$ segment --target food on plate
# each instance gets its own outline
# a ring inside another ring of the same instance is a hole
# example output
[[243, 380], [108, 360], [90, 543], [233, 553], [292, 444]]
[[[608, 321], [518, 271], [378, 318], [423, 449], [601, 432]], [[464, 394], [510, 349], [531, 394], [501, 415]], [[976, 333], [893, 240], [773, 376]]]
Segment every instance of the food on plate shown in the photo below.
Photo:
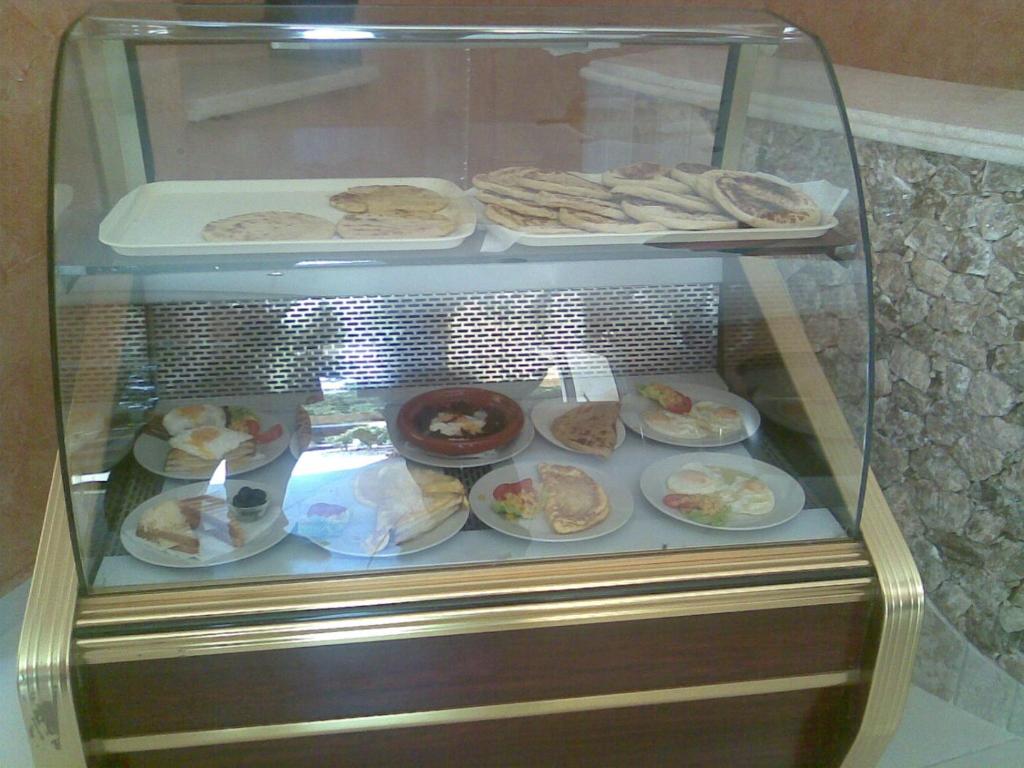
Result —
[[357, 476], [353, 491], [359, 501], [375, 510], [376, 520], [374, 532], [364, 543], [366, 554], [374, 554], [390, 544], [399, 545], [432, 530], [456, 513], [466, 508], [467, 500], [464, 486], [458, 479], [432, 469], [410, 466], [399, 460], [371, 465]]
[[539, 192], [536, 197], [538, 203], [556, 210], [563, 208], [591, 213], [617, 220], [626, 221], [628, 217], [617, 203], [579, 197], [572, 195], [547, 192]]
[[172, 448], [198, 458], [210, 461], [220, 460], [245, 443], [252, 440], [252, 435], [232, 430], [222, 426], [200, 426], [172, 436], [169, 441]]
[[507, 184], [543, 192], [550, 192], [565, 195], [611, 200], [613, 196], [605, 187], [573, 173], [525, 167], [513, 167], [496, 171], [495, 175]]
[[770, 513], [775, 507], [775, 497], [773, 491], [762, 481], [750, 474], [733, 468], [694, 462], [684, 464], [666, 480], [666, 488], [669, 492], [663, 499], [664, 504], [702, 523], [714, 525], [723, 525], [733, 516], [757, 517]]
[[244, 521], [251, 521], [259, 519], [266, 511], [269, 503], [268, 495], [264, 490], [245, 486], [232, 496], [230, 503], [231, 511], [237, 519]]
[[590, 232], [630, 234], [648, 232], [661, 232], [667, 230], [663, 225], [653, 222], [622, 221], [587, 212], [562, 208], [558, 212], [558, 218], [561, 223], [569, 227]]
[[199, 525], [199, 515], [191, 510], [186, 513], [175, 500], [167, 500], [145, 510], [139, 517], [135, 532], [138, 537], [146, 540], [163, 549], [171, 549], [191, 555], [198, 554], [200, 543], [195, 530]]
[[718, 213], [696, 212], [675, 206], [647, 201], [634, 198], [627, 198], [622, 201], [623, 210], [636, 220], [654, 222], [673, 230], [696, 231], [734, 229], [739, 225], [734, 218]]
[[331, 240], [334, 235], [334, 225], [326, 219], [305, 213], [282, 211], [262, 211], [242, 214], [212, 221], [204, 226], [200, 234], [204, 240], [214, 242], [247, 241], [290, 241]]
[[453, 387], [429, 391], [413, 398], [401, 406], [395, 423], [403, 437], [415, 446], [427, 451], [444, 455], [473, 455], [496, 449], [513, 441], [525, 426], [522, 410], [514, 401], [502, 394], [481, 388], [467, 387]]
[[670, 177], [670, 168], [656, 163], [646, 162], [638, 162], [604, 172], [601, 176], [602, 183], [608, 187], [615, 187], [623, 183], [638, 183], [649, 187], [661, 189], [671, 192], [687, 194], [690, 190], [689, 186]]
[[533, 518], [540, 508], [540, 496], [534, 487], [532, 479], [526, 478], [517, 482], [499, 484], [492, 493], [493, 500], [491, 506], [494, 511], [510, 519]]
[[516, 186], [514, 178], [500, 171], [486, 173], [478, 174], [472, 178], [473, 185], [477, 190], [498, 195], [504, 198], [515, 198], [529, 203], [534, 200], [535, 191]]
[[551, 431], [555, 438], [571, 449], [607, 458], [614, 451], [617, 441], [617, 427], [620, 408], [620, 402], [595, 402], [578, 406], [555, 418], [551, 425]]
[[698, 439], [709, 438], [712, 434], [702, 421], [690, 415], [683, 415], [657, 408], [652, 408], [642, 414], [643, 421], [656, 431], [677, 439]]
[[413, 185], [396, 184], [392, 185], [377, 185], [355, 186], [330, 197], [330, 205], [347, 213], [364, 214], [390, 214], [398, 212], [427, 213], [436, 213], [442, 210], [449, 204], [449, 200], [437, 192]]
[[181, 406], [173, 409], [162, 416], [162, 424], [168, 435], [175, 436], [200, 427], [209, 426], [222, 428], [227, 426], [227, 414], [224, 407], [207, 404]]
[[350, 521], [350, 512], [345, 506], [327, 503], [314, 503], [307, 509], [304, 517], [296, 522], [295, 530], [297, 534], [310, 539], [322, 541], [342, 536], [346, 527]]
[[701, 401], [694, 404], [691, 410], [692, 415], [701, 420], [712, 432], [723, 435], [743, 429], [743, 422], [741, 414], [734, 408], [711, 401]]
[[243, 546], [246, 542], [246, 536], [244, 528], [229, 513], [228, 505], [224, 497], [205, 494], [199, 496], [183, 499], [178, 502], [180, 508], [187, 515], [198, 517], [203, 531], [236, 548]]
[[692, 213], [698, 213], [721, 214], [720, 208], [697, 195], [666, 190], [637, 183], [622, 183], [612, 188], [613, 193], [625, 198], [662, 203], [669, 207]]
[[564, 234], [571, 233], [577, 230], [554, 222], [548, 218], [524, 215], [498, 205], [491, 204], [485, 206], [485, 214], [487, 218], [496, 223], [507, 228], [537, 234]]
[[779, 180], [772, 179], [760, 174], [732, 171], [717, 170], [708, 172], [700, 178], [711, 198], [725, 211], [751, 227], [807, 227], [817, 225], [822, 217], [820, 209], [811, 197], [797, 188]]
[[604, 489], [579, 467], [550, 464], [538, 464], [538, 470], [542, 483], [542, 507], [554, 531], [563, 534], [574, 533], [589, 529], [606, 519], [610, 511], [610, 504]]
[[654, 381], [640, 386], [637, 392], [642, 396], [655, 402], [664, 409], [675, 414], [687, 414], [691, 411], [692, 403], [690, 398], [666, 385]]
[[486, 205], [496, 205], [518, 214], [531, 217], [547, 219], [554, 219], [559, 217], [556, 209], [530, 203], [522, 199], [517, 199], [513, 197], [504, 197], [484, 191], [478, 191], [476, 196], [479, 201]]
[[340, 219], [337, 225], [337, 234], [344, 239], [392, 239], [445, 237], [456, 229], [456, 222], [446, 214], [415, 211], [406, 211], [400, 210], [387, 213], [371, 214], [347, 214]]

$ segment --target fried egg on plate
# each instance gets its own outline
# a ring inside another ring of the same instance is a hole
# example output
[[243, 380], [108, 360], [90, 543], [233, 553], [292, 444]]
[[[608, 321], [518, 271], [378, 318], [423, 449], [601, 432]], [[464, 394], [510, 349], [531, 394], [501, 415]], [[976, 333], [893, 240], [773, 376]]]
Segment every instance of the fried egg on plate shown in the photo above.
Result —
[[757, 516], [770, 513], [775, 507], [775, 496], [771, 489], [761, 481], [746, 475], [737, 480], [731, 487], [732, 494], [731, 508], [735, 513], [752, 516]]
[[703, 421], [708, 428], [714, 433], [725, 434], [740, 430], [743, 426], [742, 417], [737, 409], [712, 401], [702, 401], [695, 404], [692, 408], [692, 414]]
[[667, 488], [674, 493], [687, 494], [711, 494], [724, 490], [725, 484], [721, 475], [716, 468], [696, 463], [684, 465], [681, 469], [669, 476], [666, 482]]
[[219, 460], [245, 442], [251, 440], [251, 435], [227, 429], [222, 426], [202, 426], [171, 437], [169, 442], [171, 446], [199, 458], [211, 460]]
[[643, 419], [651, 428], [670, 436], [680, 438], [700, 438], [707, 437], [710, 433], [700, 420], [692, 416], [676, 414], [656, 407], [643, 413]]
[[171, 410], [163, 418], [163, 426], [172, 437], [203, 426], [226, 427], [226, 416], [224, 407], [205, 404], [182, 406]]

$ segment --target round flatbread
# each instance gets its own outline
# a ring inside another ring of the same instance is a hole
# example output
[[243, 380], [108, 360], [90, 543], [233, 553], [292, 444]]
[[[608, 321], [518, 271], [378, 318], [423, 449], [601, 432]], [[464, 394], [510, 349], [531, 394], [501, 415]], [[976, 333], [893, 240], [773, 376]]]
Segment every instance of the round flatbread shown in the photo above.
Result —
[[352, 187], [331, 197], [330, 204], [337, 209], [350, 213], [388, 214], [397, 211], [429, 213], [439, 212], [448, 205], [449, 200], [437, 192], [416, 186], [395, 184], [397, 185], [373, 185]]
[[479, 174], [473, 177], [473, 186], [480, 190], [490, 192], [508, 198], [514, 198], [526, 201], [532, 201], [536, 192], [517, 186], [512, 183], [514, 179], [492, 173], [490, 174]]
[[646, 186], [680, 194], [688, 194], [691, 189], [688, 185], [677, 181], [669, 177], [670, 168], [656, 163], [646, 162], [638, 162], [607, 171], [601, 175], [601, 182], [608, 187], [614, 187], [624, 183], [638, 183]]
[[558, 209], [564, 208], [592, 213], [612, 219], [624, 221], [628, 218], [617, 204], [608, 202], [569, 195], [558, 194], [549, 192], [539, 192], [535, 198], [536, 202], [542, 205]]
[[611, 200], [613, 196], [606, 188], [572, 173], [557, 171], [548, 171], [535, 168], [511, 167], [494, 172], [499, 178], [495, 179], [504, 183], [537, 191], [579, 196], [601, 200]]
[[331, 240], [334, 235], [334, 224], [326, 219], [304, 213], [281, 211], [262, 211], [243, 214], [213, 221], [203, 227], [201, 235], [204, 240], [214, 242], [249, 241], [294, 241]]
[[628, 199], [621, 201], [625, 212], [638, 221], [656, 222], [674, 230], [708, 230], [737, 228], [738, 224], [734, 218], [722, 214], [689, 211], [673, 206], [651, 203], [645, 200]]
[[455, 230], [457, 223], [444, 214], [403, 211], [399, 211], [387, 214], [347, 214], [337, 223], [337, 234], [344, 239], [427, 239], [447, 236]]
[[526, 232], [533, 234], [563, 234], [577, 232], [578, 230], [563, 226], [549, 219], [522, 215], [498, 205], [487, 205], [484, 210], [487, 218], [500, 225], [514, 230]]
[[477, 190], [477, 199], [484, 204], [497, 205], [514, 212], [528, 216], [547, 219], [558, 219], [558, 213], [556, 209], [531, 204], [522, 200], [504, 197], [481, 190]]
[[620, 234], [666, 231], [663, 225], [653, 222], [637, 222], [621, 221], [582, 211], [562, 208], [558, 212], [558, 220], [567, 226], [590, 232], [607, 233], [622, 233]]
[[719, 213], [720, 209], [714, 204], [702, 198], [693, 195], [671, 192], [637, 183], [623, 183], [612, 188], [613, 193], [628, 197], [644, 199], [666, 204], [686, 211], [695, 212]]
[[692, 191], [699, 194], [697, 186], [697, 179], [705, 172], [712, 170], [711, 166], [705, 164], [695, 163], [679, 163], [669, 171], [669, 175], [675, 180], [690, 187]]
[[719, 170], [704, 174], [710, 193], [721, 208], [741, 221], [753, 227], [766, 228], [795, 227], [807, 227], [817, 225], [821, 220], [821, 211], [810, 196], [781, 180], [770, 178], [761, 174]]

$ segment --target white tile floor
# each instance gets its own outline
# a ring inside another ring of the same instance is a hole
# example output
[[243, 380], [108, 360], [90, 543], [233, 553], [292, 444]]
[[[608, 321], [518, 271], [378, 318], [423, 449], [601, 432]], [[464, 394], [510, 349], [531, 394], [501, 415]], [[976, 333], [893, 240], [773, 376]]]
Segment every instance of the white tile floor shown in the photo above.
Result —
[[[969, 714], [917, 687], [911, 693], [901, 726], [878, 768], [1024, 768], [1024, 740]], [[0, 598], [0, 723], [0, 765], [4, 768], [33, 768], [16, 695], [16, 649], [28, 587], [26, 583]]]

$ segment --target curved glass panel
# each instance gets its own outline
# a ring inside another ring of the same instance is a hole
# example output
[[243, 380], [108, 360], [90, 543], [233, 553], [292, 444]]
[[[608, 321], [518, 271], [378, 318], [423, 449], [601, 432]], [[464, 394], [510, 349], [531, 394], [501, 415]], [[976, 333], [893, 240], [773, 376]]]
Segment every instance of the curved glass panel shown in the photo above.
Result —
[[870, 312], [859, 187], [844, 117], [827, 61], [812, 39], [770, 15], [741, 12], [574, 9], [428, 9], [374, 7], [118, 6], [95, 9], [64, 40], [56, 115], [53, 264], [57, 371], [68, 493], [84, 578], [90, 589], [315, 575], [856, 537], [870, 412]]

